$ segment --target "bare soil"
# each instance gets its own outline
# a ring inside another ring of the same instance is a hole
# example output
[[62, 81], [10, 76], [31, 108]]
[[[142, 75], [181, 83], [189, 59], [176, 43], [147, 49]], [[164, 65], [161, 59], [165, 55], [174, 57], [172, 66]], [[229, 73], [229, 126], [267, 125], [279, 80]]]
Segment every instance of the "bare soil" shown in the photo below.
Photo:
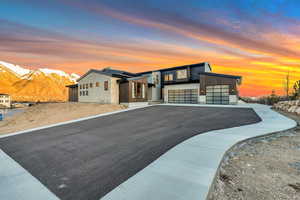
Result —
[[[300, 200], [300, 125], [297, 128], [290, 130], [251, 140], [237, 145], [230, 150], [226, 155], [220, 166], [219, 171], [209, 193], [208, 200]], [[300, 117], [298, 116], [286, 113], [281, 113], [283, 114], [299, 122], [300, 122]]]
[[65, 103], [54, 103], [38, 104], [28, 108], [23, 112], [7, 118], [0, 122], [0, 135], [15, 132], [47, 125], [63, 122], [80, 118], [99, 114], [109, 112], [125, 109], [126, 107], [122, 105], [100, 104], [92, 103], [88, 103], [69, 102]]

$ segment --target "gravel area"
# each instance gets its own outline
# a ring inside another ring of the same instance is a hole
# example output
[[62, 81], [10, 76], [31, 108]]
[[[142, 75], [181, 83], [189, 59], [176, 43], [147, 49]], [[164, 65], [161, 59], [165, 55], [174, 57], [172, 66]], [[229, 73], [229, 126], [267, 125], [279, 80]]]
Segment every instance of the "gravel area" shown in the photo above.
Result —
[[126, 108], [125, 106], [121, 105], [104, 104], [90, 103], [68, 102], [66, 103], [44, 103], [35, 105], [31, 107], [24, 108], [24, 112], [20, 112], [13, 115], [14, 116], [5, 115], [4, 121], [0, 121], [0, 135], [24, 130], [57, 123], [67, 121], [99, 114], [118, 110]]
[[[219, 171], [212, 186], [207, 199], [210, 200], [300, 200], [300, 125], [294, 129], [273, 134], [268, 136], [257, 138], [238, 144], [228, 151], [221, 164], [220, 163]], [[295, 120], [299, 123], [300, 121], [300, 117], [292, 114], [279, 112]]]

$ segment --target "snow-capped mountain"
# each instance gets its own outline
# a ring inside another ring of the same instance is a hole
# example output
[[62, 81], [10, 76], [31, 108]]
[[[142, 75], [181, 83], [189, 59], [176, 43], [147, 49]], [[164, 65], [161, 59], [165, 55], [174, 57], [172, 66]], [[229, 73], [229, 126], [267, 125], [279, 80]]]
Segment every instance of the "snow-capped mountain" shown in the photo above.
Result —
[[8, 70], [14, 73], [18, 76], [20, 77], [30, 72], [30, 70], [20, 67], [20, 66], [5, 62], [1, 61], [0, 62], [0, 66], [3, 66]]
[[15, 101], [65, 101], [67, 98], [67, 90], [66, 85], [74, 84], [80, 76], [74, 73], [70, 74], [63, 71], [54, 69], [42, 68], [34, 70], [27, 69], [23, 67], [6, 62], [0, 61], [0, 93], [7, 93], [11, 95]]

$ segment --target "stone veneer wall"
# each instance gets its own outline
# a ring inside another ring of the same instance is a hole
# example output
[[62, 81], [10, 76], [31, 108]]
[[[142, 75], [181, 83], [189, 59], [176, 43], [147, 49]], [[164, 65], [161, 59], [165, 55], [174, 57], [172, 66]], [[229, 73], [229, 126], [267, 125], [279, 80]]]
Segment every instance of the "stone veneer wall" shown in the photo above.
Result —
[[300, 115], [300, 100], [296, 100], [292, 101], [283, 101], [279, 102], [273, 106], [276, 109], [284, 111], [291, 113], [292, 113]]

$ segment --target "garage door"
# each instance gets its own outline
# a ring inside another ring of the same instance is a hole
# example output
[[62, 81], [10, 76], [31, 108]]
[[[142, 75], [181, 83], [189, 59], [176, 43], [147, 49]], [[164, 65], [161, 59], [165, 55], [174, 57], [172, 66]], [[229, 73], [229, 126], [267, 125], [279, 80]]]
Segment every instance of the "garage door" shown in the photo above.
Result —
[[168, 103], [182, 103], [193, 104], [197, 104], [198, 102], [198, 96], [197, 89], [178, 89], [176, 90], [168, 90]]
[[209, 104], [229, 104], [229, 85], [216, 85], [214, 86], [207, 86], [206, 89], [206, 103]]

